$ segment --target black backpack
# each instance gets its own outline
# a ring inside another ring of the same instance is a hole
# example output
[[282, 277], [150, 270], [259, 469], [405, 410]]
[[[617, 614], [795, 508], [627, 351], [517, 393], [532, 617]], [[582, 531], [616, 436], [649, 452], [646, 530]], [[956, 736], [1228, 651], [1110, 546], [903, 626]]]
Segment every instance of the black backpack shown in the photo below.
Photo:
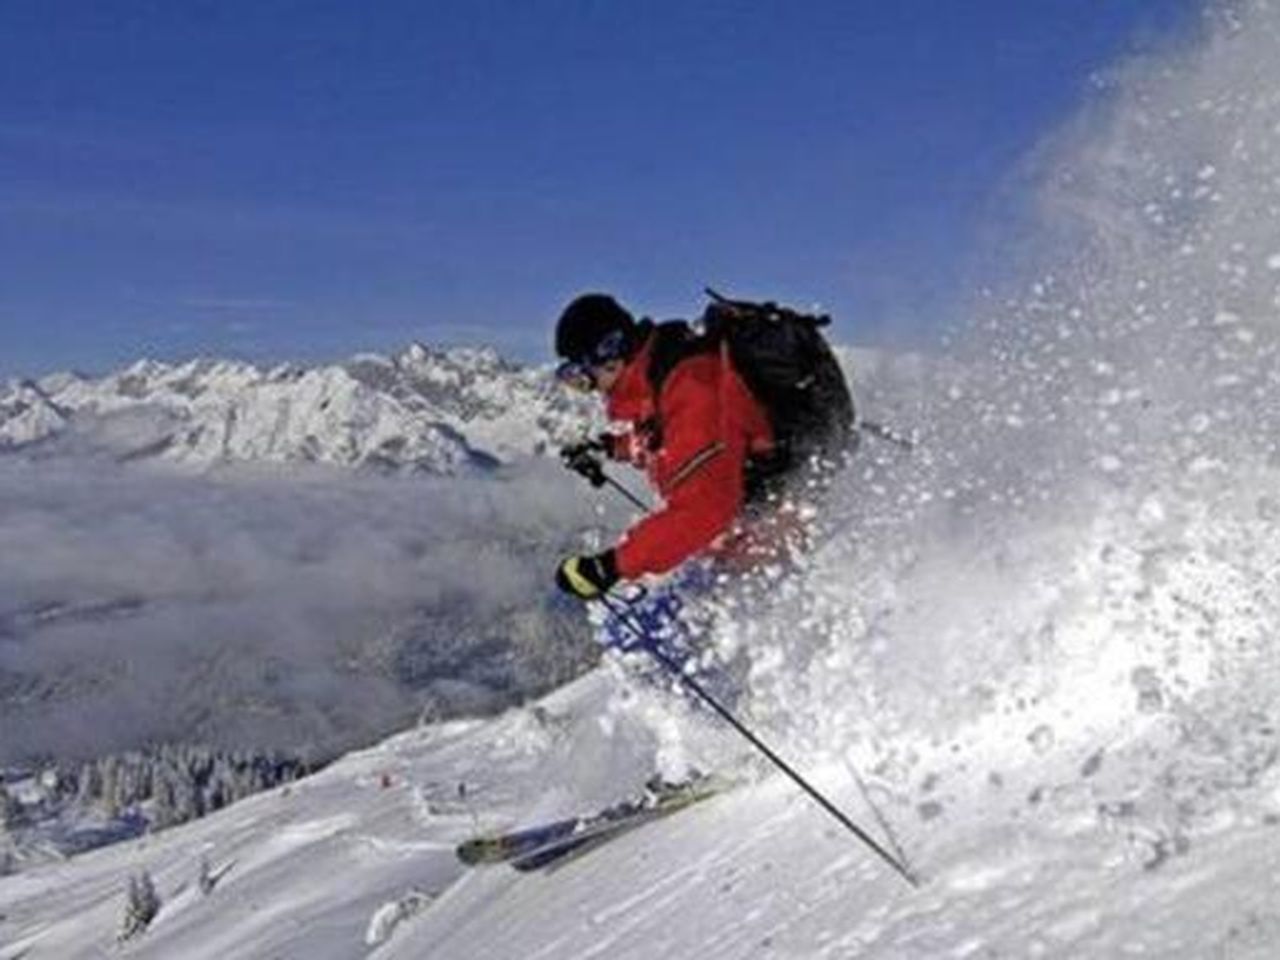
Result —
[[728, 299], [708, 288], [711, 300], [701, 320], [702, 332], [694, 334], [686, 324], [660, 324], [659, 343], [649, 375], [656, 391], [679, 359], [716, 348], [725, 341], [736, 370], [770, 419], [777, 449], [768, 464], [757, 464], [757, 469], [769, 475], [781, 474], [817, 458], [825, 462], [838, 462], [856, 444], [855, 411], [847, 381], [821, 329], [830, 324], [830, 316], [803, 314], [771, 302], [759, 303]]

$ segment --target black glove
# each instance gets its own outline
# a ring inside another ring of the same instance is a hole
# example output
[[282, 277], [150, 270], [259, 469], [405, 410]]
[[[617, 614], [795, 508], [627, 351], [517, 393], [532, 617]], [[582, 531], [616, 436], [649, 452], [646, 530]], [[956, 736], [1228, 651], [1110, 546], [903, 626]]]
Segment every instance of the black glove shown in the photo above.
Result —
[[598, 599], [619, 581], [615, 551], [611, 549], [601, 554], [590, 556], [573, 556], [562, 561], [556, 572], [556, 585], [566, 593], [583, 600]]
[[609, 455], [609, 447], [603, 437], [561, 447], [560, 455], [566, 467], [580, 474], [594, 487], [602, 487], [607, 481], [598, 455]]

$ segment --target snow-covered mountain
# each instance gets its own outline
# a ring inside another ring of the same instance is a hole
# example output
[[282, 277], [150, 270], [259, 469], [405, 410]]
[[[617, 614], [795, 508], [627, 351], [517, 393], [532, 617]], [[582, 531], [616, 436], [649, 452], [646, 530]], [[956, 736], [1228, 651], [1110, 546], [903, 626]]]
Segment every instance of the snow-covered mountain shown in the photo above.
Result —
[[0, 385], [0, 448], [15, 448], [47, 438], [60, 432], [68, 425], [68, 415], [38, 385], [29, 381], [12, 381]]
[[343, 363], [309, 367], [289, 364], [266, 368], [243, 362], [205, 359], [172, 364], [143, 360], [98, 379], [67, 373], [0, 385], [0, 449], [26, 449], [33, 452], [105, 451], [122, 460], [157, 459], [198, 466], [241, 461], [308, 462], [450, 474], [540, 451], [579, 418], [581, 407], [562, 390], [556, 390], [545, 370], [508, 363], [490, 349], [433, 350], [416, 342], [396, 355], [363, 354]]

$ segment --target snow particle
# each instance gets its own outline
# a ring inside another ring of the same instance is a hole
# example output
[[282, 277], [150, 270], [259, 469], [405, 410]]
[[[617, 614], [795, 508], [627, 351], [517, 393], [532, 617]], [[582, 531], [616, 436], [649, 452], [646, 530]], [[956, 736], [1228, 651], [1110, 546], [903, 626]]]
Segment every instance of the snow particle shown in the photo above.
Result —
[[1093, 777], [1101, 768], [1104, 758], [1104, 750], [1098, 750], [1085, 760], [1080, 772], [1082, 777], [1087, 779]]
[[941, 816], [944, 811], [944, 806], [940, 803], [936, 801], [928, 801], [918, 805], [917, 812], [922, 821], [931, 821]]
[[1152, 527], [1162, 524], [1166, 518], [1166, 511], [1161, 502], [1156, 497], [1148, 497], [1141, 504], [1138, 513], [1139, 520], [1147, 527]]
[[1047, 724], [1042, 724], [1036, 728], [1028, 735], [1027, 740], [1037, 754], [1043, 755], [1054, 747], [1056, 739], [1053, 729]]
[[1157, 673], [1150, 667], [1142, 666], [1134, 669], [1130, 678], [1131, 683], [1137, 694], [1137, 708], [1141, 713], [1148, 714], [1160, 711], [1163, 706], [1162, 684]]

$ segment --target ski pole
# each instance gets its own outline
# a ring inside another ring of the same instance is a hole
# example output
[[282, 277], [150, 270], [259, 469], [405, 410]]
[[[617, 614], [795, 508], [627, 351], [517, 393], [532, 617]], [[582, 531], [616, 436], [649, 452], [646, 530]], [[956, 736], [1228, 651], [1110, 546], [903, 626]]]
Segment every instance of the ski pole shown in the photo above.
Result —
[[650, 506], [604, 470], [603, 464], [589, 452], [589, 448], [585, 445], [562, 448], [561, 459], [566, 467], [582, 476], [595, 488], [608, 484], [627, 499], [643, 513], [650, 512]]
[[645, 630], [625, 604], [607, 594], [602, 594], [600, 600], [641, 642], [641, 646], [684, 685], [702, 700], [853, 835], [860, 840], [915, 889], [920, 883], [911, 871], [854, 822], [766, 744], [729, 710], [708, 692], [652, 641]]
[[610, 485], [621, 494], [625, 497], [643, 513], [648, 513], [651, 508], [625, 486], [608, 474], [601, 467], [601, 474], [605, 482]]
[[860, 420], [857, 425], [859, 429], [877, 438], [888, 442], [908, 451], [914, 450], [916, 444], [911, 438], [903, 436], [894, 429], [874, 421]]

